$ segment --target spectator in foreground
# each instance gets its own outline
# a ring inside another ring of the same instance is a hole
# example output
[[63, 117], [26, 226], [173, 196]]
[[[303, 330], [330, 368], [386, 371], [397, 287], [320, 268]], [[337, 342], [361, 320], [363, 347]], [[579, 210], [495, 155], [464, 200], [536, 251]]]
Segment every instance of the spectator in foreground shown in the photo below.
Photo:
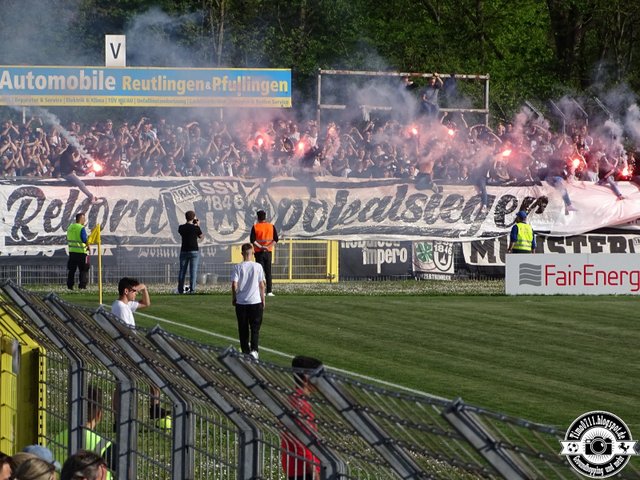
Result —
[[12, 457], [0, 451], [0, 480], [11, 480], [13, 473], [14, 465]]
[[23, 452], [28, 453], [34, 455], [47, 462], [51, 464], [55, 467], [56, 471], [60, 471], [61, 466], [59, 462], [55, 460], [54, 456], [51, 450], [41, 445], [29, 445], [23, 449]]
[[93, 452], [84, 450], [81, 450], [68, 458], [64, 463], [61, 474], [61, 480], [105, 480], [109, 477], [106, 463], [101, 456]]
[[15, 465], [12, 480], [56, 480], [56, 470], [54, 465], [33, 454], [22, 452], [18, 452], [13, 458]]
[[[145, 285], [141, 283], [136, 279], [125, 277], [118, 282], [118, 290], [119, 298], [112, 303], [112, 313], [122, 321], [129, 326], [135, 327], [134, 312], [138, 309], [145, 308], [151, 305], [149, 292]], [[142, 293], [142, 299], [138, 301], [136, 295]]]
[[[289, 397], [289, 403], [299, 427], [310, 437], [316, 436], [318, 428], [312, 406], [309, 400], [315, 389], [309, 380], [309, 374], [323, 367], [322, 362], [312, 357], [296, 356], [292, 361], [292, 366], [294, 370], [294, 379], [296, 386], [295, 390]], [[281, 437], [281, 459], [282, 467], [287, 478], [293, 480], [320, 480], [320, 461], [311, 450], [285, 431]]]

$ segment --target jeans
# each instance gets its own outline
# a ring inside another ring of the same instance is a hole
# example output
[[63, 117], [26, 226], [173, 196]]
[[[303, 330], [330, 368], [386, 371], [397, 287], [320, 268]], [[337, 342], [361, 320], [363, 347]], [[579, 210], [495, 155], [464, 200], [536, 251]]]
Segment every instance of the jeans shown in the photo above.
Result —
[[569, 206], [572, 204], [565, 186], [564, 185], [564, 179], [560, 176], [551, 176], [546, 178], [546, 180], [549, 184], [560, 192], [565, 206]]
[[68, 175], [64, 176], [64, 179], [74, 186], [80, 189], [85, 195], [91, 199], [93, 199], [93, 195], [88, 189], [85, 185], [83, 181], [73, 172]]
[[184, 293], [184, 285], [187, 269], [189, 267], [190, 275], [190, 291], [195, 293], [199, 259], [199, 251], [180, 252], [180, 267], [178, 281], [178, 293]]
[[609, 186], [613, 191], [616, 196], [620, 197], [623, 195], [622, 194], [617, 185], [613, 177], [609, 176], [605, 178], [598, 181], [598, 185], [602, 185]]

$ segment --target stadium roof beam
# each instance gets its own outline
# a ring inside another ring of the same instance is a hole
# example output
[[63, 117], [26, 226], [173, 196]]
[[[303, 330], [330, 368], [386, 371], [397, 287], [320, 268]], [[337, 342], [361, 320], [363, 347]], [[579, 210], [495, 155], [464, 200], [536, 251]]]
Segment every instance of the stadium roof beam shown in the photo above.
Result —
[[570, 99], [575, 105], [579, 111], [583, 116], [585, 120], [586, 125], [590, 124], [589, 123], [589, 116], [582, 106], [575, 98], [571, 97], [570, 98]]
[[544, 116], [542, 112], [532, 104], [533, 103], [528, 100], [525, 100], [525, 104], [531, 111], [537, 115], [539, 119], [544, 119]]
[[562, 131], [563, 135], [566, 134], [566, 117], [564, 113], [560, 108], [553, 100], [549, 100], [549, 103], [553, 108], [558, 116], [561, 118], [562, 122]]
[[594, 96], [593, 98], [596, 104], [609, 118], [609, 120], [613, 120], [614, 119], [614, 115], [613, 114], [604, 104], [598, 97]]

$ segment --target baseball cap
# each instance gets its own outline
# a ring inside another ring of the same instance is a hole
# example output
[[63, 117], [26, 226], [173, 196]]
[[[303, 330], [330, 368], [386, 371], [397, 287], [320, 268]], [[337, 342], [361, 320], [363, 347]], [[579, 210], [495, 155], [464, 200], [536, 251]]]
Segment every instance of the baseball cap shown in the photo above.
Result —
[[523, 220], [527, 218], [527, 213], [524, 211], [520, 211], [515, 215], [518, 217]]
[[23, 452], [35, 455], [46, 462], [53, 465], [55, 467], [56, 471], [60, 471], [61, 467], [60, 463], [54, 459], [53, 454], [50, 449], [40, 445], [29, 445], [23, 449]]

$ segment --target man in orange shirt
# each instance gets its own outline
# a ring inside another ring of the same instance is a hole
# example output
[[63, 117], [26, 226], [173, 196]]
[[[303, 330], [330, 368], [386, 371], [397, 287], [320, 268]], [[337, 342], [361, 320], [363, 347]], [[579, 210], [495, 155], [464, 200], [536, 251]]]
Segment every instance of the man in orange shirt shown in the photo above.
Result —
[[266, 213], [263, 209], [256, 212], [258, 222], [252, 227], [250, 235], [250, 243], [253, 244], [255, 261], [263, 266], [266, 282], [266, 296], [274, 296], [272, 289], [272, 276], [271, 271], [272, 257], [272, 253], [275, 245], [278, 241], [278, 235], [275, 226], [266, 220]]

